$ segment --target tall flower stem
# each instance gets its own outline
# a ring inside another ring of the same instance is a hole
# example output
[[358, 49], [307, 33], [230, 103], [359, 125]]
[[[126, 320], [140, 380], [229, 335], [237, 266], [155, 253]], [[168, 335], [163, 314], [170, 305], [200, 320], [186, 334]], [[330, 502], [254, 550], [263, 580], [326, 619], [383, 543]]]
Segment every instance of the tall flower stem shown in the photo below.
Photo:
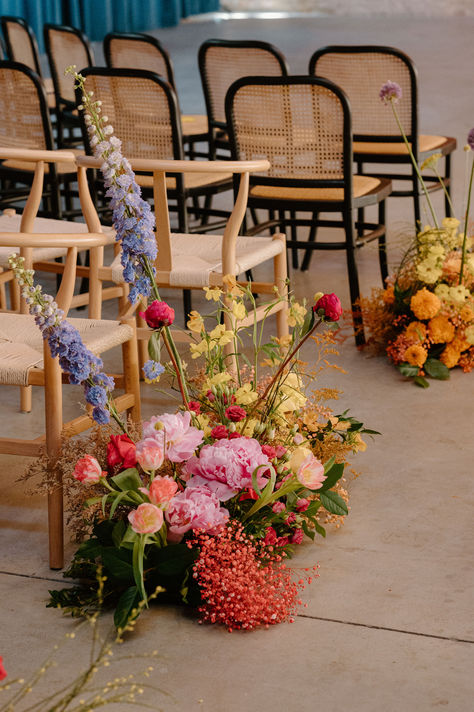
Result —
[[472, 188], [474, 173], [474, 160], [472, 163], [469, 182], [466, 210], [464, 222], [464, 234], [462, 246], [462, 253], [460, 271], [459, 281], [459, 285], [463, 284], [462, 283], [463, 275], [466, 253], [467, 237], [469, 216], [471, 199], [472, 192]]
[[169, 331], [168, 327], [165, 327], [162, 333], [162, 337], [175, 370], [177, 379], [183, 402], [187, 410], [189, 410], [188, 395], [185, 381], [183, 377], [181, 363], [178, 366], [179, 356], [177, 361], [176, 357], [177, 353], [174, 341], [169, 339]]
[[398, 126], [401, 135], [407, 148], [407, 150], [418, 178], [422, 187], [436, 228], [439, 229], [438, 222], [429, 195], [426, 185], [419, 169], [419, 167], [414, 155], [410, 144], [401, 123], [396, 109], [393, 98], [391, 101], [392, 110]]

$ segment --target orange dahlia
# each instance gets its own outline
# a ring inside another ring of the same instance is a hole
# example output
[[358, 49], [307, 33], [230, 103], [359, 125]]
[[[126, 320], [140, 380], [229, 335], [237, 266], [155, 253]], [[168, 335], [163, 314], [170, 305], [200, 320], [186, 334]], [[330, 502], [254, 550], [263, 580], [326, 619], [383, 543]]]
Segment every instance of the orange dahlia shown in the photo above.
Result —
[[433, 343], [450, 343], [454, 338], [455, 332], [455, 328], [451, 321], [445, 316], [440, 315], [431, 319], [428, 324], [428, 331], [430, 339]]
[[406, 349], [404, 356], [404, 360], [408, 362], [409, 364], [417, 366], [421, 368], [425, 362], [427, 358], [427, 351], [421, 345], [415, 344]]
[[395, 300], [394, 288], [393, 286], [389, 286], [383, 291], [382, 298], [384, 303], [388, 305], [394, 304]]
[[417, 321], [413, 321], [406, 327], [405, 334], [407, 338], [422, 342], [425, 340], [427, 332], [427, 326], [421, 322]]
[[468, 323], [474, 319], [474, 312], [470, 305], [465, 304], [461, 309], [459, 313], [460, 317], [464, 322]]
[[441, 306], [441, 301], [436, 295], [425, 288], [422, 288], [411, 298], [410, 307], [417, 319], [430, 319], [437, 314]]
[[440, 361], [445, 364], [448, 368], [452, 368], [458, 364], [461, 353], [452, 343], [446, 346], [442, 353], [440, 357]]

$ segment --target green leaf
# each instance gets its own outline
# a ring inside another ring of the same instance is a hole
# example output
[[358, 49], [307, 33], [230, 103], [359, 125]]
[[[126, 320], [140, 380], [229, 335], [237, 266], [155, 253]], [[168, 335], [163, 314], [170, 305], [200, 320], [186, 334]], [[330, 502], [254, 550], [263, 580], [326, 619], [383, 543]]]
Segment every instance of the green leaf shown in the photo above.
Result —
[[308, 526], [307, 522], [303, 521], [302, 526], [304, 533], [312, 540], [314, 540], [315, 536], [315, 530], [314, 530]]
[[102, 551], [102, 545], [96, 538], [92, 538], [81, 543], [75, 555], [76, 558], [80, 559], [84, 559], [90, 561], [94, 561], [101, 555]]
[[161, 356], [161, 340], [159, 331], [152, 331], [148, 343], [148, 352], [151, 359], [155, 361], [160, 362]]
[[316, 532], [324, 538], [326, 537], [326, 531], [324, 527], [320, 525], [317, 521], [314, 522], [315, 530]]
[[448, 367], [443, 363], [437, 359], [430, 357], [426, 361], [423, 367], [427, 374], [436, 379], [442, 380], [446, 380], [450, 378], [450, 372]]
[[158, 573], [169, 576], [174, 576], [180, 574], [184, 574], [187, 568], [193, 564], [196, 558], [197, 554], [196, 550], [191, 549], [185, 544], [172, 544], [168, 546], [160, 549], [155, 559], [155, 567]]
[[324, 508], [329, 512], [338, 515], [343, 515], [348, 514], [347, 506], [343, 499], [335, 492], [331, 490], [321, 494], [321, 502]]
[[406, 363], [401, 363], [403, 364], [398, 365], [398, 369], [403, 376], [408, 377], [414, 377], [418, 375], [419, 371], [419, 367], [417, 366]]
[[114, 615], [114, 623], [117, 629], [124, 629], [130, 619], [131, 611], [138, 606], [140, 598], [138, 590], [136, 586], [132, 586], [124, 591], [119, 600]]
[[301, 330], [301, 334], [300, 338], [303, 338], [310, 330], [313, 327], [315, 318], [314, 313], [311, 307], [310, 307], [305, 317], [305, 319]]
[[327, 475], [327, 472], [331, 469], [335, 462], [335, 456], [332, 456], [324, 465], [324, 474]]
[[117, 548], [120, 547], [123, 538], [126, 531], [127, 527], [126, 523], [122, 520], [118, 520], [114, 526], [112, 533], [112, 539], [114, 544]]
[[427, 388], [429, 387], [429, 383], [424, 377], [420, 376], [416, 376], [413, 380], [415, 384], [416, 385], [422, 388]]
[[320, 492], [324, 492], [332, 488], [336, 483], [342, 476], [344, 471], [344, 463], [336, 463], [326, 472], [326, 479], [323, 484], [319, 491]]
[[126, 549], [106, 548], [102, 552], [102, 561], [107, 574], [117, 580], [123, 582], [132, 582], [134, 578], [133, 569], [131, 561], [130, 551]]
[[110, 479], [121, 491], [136, 490], [143, 485], [136, 468], [129, 468], [124, 470], [114, 477]]
[[114, 500], [110, 509], [109, 517], [111, 520], [117, 508], [121, 502], [124, 498], [127, 498], [127, 491], [122, 491], [124, 492], [117, 493], [117, 494], [114, 498]]

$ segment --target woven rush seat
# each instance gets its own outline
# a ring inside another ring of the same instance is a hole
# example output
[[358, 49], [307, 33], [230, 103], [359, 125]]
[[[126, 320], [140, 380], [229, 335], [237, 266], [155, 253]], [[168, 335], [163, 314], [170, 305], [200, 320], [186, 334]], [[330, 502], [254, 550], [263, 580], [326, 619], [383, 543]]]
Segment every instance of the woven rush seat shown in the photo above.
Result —
[[[353, 150], [354, 154], [377, 154], [400, 155], [408, 155], [408, 151], [405, 143], [354, 141], [353, 146]], [[418, 139], [418, 149], [420, 154], [425, 153], [439, 149], [441, 151], [444, 147], [448, 147], [452, 141], [449, 137], [433, 135], [420, 135]]]
[[[223, 237], [218, 235], [192, 235], [173, 233], [171, 237], [172, 259], [172, 268], [169, 273], [169, 285], [176, 287], [185, 287], [198, 288], [210, 285], [210, 273], [222, 274], [222, 262], [221, 258]], [[284, 252], [283, 242], [264, 237], [247, 237], [239, 236], [236, 243], [235, 270], [236, 274], [241, 274], [270, 259]], [[123, 273], [119, 254], [111, 264], [113, 281], [117, 283], [123, 283]]]
[[[70, 233], [72, 234], [81, 233], [88, 234], [88, 229], [86, 224], [82, 223], [44, 218], [35, 218], [32, 230], [36, 233]], [[33, 262], [50, 260], [67, 255], [67, 248], [57, 248], [45, 247], [43, 248], [34, 248], [33, 253]], [[0, 218], [0, 232], [20, 232], [21, 215], [16, 213], [12, 214], [4, 214]], [[0, 267], [8, 269], [8, 258], [14, 248], [0, 246]], [[105, 226], [102, 230], [109, 238], [110, 245], [114, 242], [115, 232], [113, 228]], [[78, 246], [79, 251], [82, 251], [80, 246]], [[89, 248], [83, 248], [84, 251]]]
[[[232, 173], [220, 173], [210, 176], [210, 173], [190, 173], [183, 176], [185, 189], [199, 188], [205, 186], [210, 186], [228, 183], [232, 177]], [[143, 175], [137, 174], [136, 177], [137, 183], [144, 188], [153, 188], [153, 175]], [[168, 190], [176, 190], [176, 179], [172, 176], [167, 176], [166, 181], [166, 186]]]
[[[34, 321], [34, 317], [28, 315], [5, 313], [0, 313], [0, 375], [2, 384], [15, 385], [28, 385], [28, 380], [31, 369], [44, 367], [43, 360], [43, 339], [40, 331]], [[118, 321], [72, 318], [67, 321], [78, 330], [87, 348], [98, 355], [130, 340], [133, 336], [133, 328], [126, 324], [122, 324]]]
[[[250, 188], [250, 196], [255, 198], [276, 199], [302, 201], [342, 201], [344, 198], [344, 189], [340, 188], [312, 188], [281, 186], [258, 185]], [[353, 176], [353, 197], [357, 198], [368, 195], [373, 192], [377, 192], [382, 185], [382, 180], [373, 177], [363, 176]]]

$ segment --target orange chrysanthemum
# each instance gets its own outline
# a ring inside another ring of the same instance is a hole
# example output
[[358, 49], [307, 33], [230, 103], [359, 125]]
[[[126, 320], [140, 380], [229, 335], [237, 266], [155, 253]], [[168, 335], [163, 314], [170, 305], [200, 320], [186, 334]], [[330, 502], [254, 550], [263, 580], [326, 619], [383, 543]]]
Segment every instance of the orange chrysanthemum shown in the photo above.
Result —
[[394, 288], [393, 286], [389, 286], [383, 291], [382, 296], [383, 302], [388, 305], [394, 304], [395, 300]]
[[417, 321], [412, 321], [406, 328], [405, 332], [405, 336], [410, 339], [415, 340], [422, 342], [426, 339], [427, 329], [426, 325], [421, 322]]
[[446, 346], [440, 357], [440, 361], [445, 364], [448, 368], [452, 368], [456, 366], [460, 358], [461, 352], [451, 343]]
[[441, 306], [441, 301], [436, 295], [425, 288], [422, 288], [411, 298], [410, 307], [417, 319], [430, 319], [437, 314]]
[[466, 303], [461, 309], [459, 313], [461, 319], [466, 323], [468, 323], [474, 319], [474, 312], [472, 308], [468, 305]]
[[451, 344], [455, 349], [461, 353], [462, 352], [468, 349], [469, 349], [471, 344], [464, 338], [458, 334], [453, 340]]
[[454, 338], [455, 332], [455, 328], [451, 321], [445, 316], [440, 315], [430, 319], [428, 326], [428, 331], [430, 339], [433, 343], [450, 343]]
[[421, 345], [415, 344], [408, 347], [404, 355], [404, 360], [408, 362], [409, 364], [417, 366], [421, 368], [425, 362], [427, 358], [427, 351]]

